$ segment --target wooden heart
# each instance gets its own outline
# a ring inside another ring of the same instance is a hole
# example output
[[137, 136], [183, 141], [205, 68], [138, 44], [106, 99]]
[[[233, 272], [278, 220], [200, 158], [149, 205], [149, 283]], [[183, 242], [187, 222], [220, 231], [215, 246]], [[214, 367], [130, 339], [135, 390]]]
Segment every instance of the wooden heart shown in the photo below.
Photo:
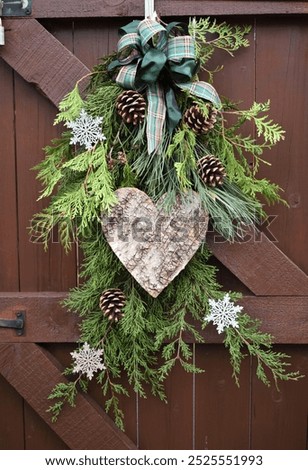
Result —
[[184, 197], [178, 196], [175, 204], [172, 208], [172, 212], [168, 213], [162, 207], [164, 196], [156, 204], [143, 192], [135, 188], [122, 188], [116, 191], [118, 202], [108, 216], [102, 215], [102, 229], [111, 248], [126, 268], [141, 286], [153, 297], [157, 297], [186, 265], [198, 249], [206, 234], [209, 216], [201, 207], [201, 202], [198, 194], [193, 192], [188, 196]]

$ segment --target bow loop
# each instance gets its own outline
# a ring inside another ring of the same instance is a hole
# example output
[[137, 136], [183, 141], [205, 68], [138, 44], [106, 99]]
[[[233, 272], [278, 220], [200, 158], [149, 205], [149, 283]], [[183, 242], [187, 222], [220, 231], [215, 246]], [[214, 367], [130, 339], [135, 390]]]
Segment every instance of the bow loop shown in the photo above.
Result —
[[156, 48], [160, 50], [163, 50], [167, 43], [167, 38], [166, 29], [159, 23], [153, 20], [149, 19], [144, 19], [146, 20], [141, 21], [138, 28], [138, 33], [140, 37], [141, 43], [141, 47], [144, 52], [146, 52], [152, 47]]
[[129, 33], [124, 36], [119, 40], [118, 45], [118, 60], [121, 65], [126, 65], [130, 63], [136, 59], [142, 56], [140, 49], [141, 42], [139, 37], [137, 33]]

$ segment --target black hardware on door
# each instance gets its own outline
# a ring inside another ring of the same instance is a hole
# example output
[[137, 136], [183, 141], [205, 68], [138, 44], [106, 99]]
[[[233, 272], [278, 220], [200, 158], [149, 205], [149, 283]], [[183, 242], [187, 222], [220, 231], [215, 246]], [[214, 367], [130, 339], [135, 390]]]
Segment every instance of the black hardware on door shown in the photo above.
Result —
[[25, 313], [24, 311], [20, 311], [16, 313], [16, 320], [2, 319], [0, 319], [0, 328], [11, 328], [16, 329], [16, 332], [18, 336], [19, 336], [23, 335], [24, 331], [25, 317]]
[[7, 17], [14, 17], [27, 16], [31, 15], [32, 11], [32, 0], [0, 0], [0, 16]]

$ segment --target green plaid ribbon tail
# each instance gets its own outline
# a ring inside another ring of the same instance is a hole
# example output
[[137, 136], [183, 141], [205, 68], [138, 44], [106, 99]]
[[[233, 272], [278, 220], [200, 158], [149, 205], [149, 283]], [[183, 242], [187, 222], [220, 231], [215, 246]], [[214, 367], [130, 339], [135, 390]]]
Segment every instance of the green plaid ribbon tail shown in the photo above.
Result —
[[161, 140], [164, 128], [166, 115], [166, 108], [164, 92], [163, 88], [157, 82], [148, 86], [147, 89], [148, 109], [147, 116], [147, 127], [146, 131], [147, 133], [148, 153], [151, 154], [157, 150]]
[[221, 101], [217, 92], [213, 86], [206, 82], [198, 81], [199, 82], [183, 83], [177, 83], [178, 87], [185, 91], [186, 89], [190, 94], [209, 101], [213, 103], [216, 107], [221, 108]]

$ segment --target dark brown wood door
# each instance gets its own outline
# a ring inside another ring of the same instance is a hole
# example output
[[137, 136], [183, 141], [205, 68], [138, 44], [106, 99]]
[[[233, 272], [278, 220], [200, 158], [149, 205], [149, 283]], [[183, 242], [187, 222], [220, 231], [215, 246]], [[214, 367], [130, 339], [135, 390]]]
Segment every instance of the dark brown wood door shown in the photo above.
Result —
[[[146, 401], [133, 394], [121, 403], [126, 415], [126, 435], [118, 431], [104, 413], [101, 394], [94, 386], [90, 391], [91, 399], [80, 395], [77, 408], [66, 410], [55, 425], [50, 422], [46, 397], [55, 383], [60, 380], [62, 367], [70, 362], [70, 353], [78, 336], [77, 318], [63, 311], [58, 303], [68, 290], [78, 282], [78, 262], [77, 249], [66, 257], [58, 243], [52, 243], [47, 254], [40, 245], [30, 243], [27, 228], [31, 216], [42, 207], [36, 201], [39, 190], [32, 167], [44, 157], [42, 149], [58, 131], [52, 125], [58, 103], [79, 79], [104, 55], [116, 48], [118, 27], [125, 23], [125, 16], [143, 16], [143, 1], [68, 2], [35, 0], [32, 18], [4, 20], [7, 44], [0, 51], [1, 156], [0, 192], [3, 222], [0, 226], [0, 318], [12, 318], [19, 309], [26, 312], [26, 333], [18, 338], [13, 330], [0, 329], [0, 449], [126, 449], [136, 447], [150, 449], [303, 449], [307, 448], [308, 379], [282, 384], [279, 392], [258, 382], [254, 374], [255, 364], [247, 358], [241, 374], [241, 387], [237, 389], [232, 378], [228, 355], [214, 331], [206, 337], [206, 344], [193, 344], [195, 362], [207, 372], [199, 376], [189, 375], [177, 367], [167, 381], [168, 406], [149, 396]], [[218, 15], [230, 22], [251, 24], [250, 48], [240, 51], [234, 59], [223, 54], [216, 60], [225, 63], [224, 69], [216, 78], [215, 84], [220, 93], [249, 106], [253, 100], [261, 101], [271, 98], [273, 116], [286, 130], [286, 140], [265, 156], [273, 165], [263, 167], [263, 174], [283, 187], [290, 207], [270, 207], [267, 212], [276, 217], [258, 238], [240, 244], [215, 243], [213, 234], [207, 239], [220, 267], [221, 281], [225, 287], [243, 291], [245, 307], [251, 315], [261, 318], [265, 329], [276, 337], [277, 348], [291, 354], [293, 367], [308, 376], [308, 252], [306, 245], [308, 237], [308, 167], [306, 153], [308, 146], [308, 92], [307, 88], [308, 6], [306, 2], [186, 1], [156, 1], [161, 16]]]

